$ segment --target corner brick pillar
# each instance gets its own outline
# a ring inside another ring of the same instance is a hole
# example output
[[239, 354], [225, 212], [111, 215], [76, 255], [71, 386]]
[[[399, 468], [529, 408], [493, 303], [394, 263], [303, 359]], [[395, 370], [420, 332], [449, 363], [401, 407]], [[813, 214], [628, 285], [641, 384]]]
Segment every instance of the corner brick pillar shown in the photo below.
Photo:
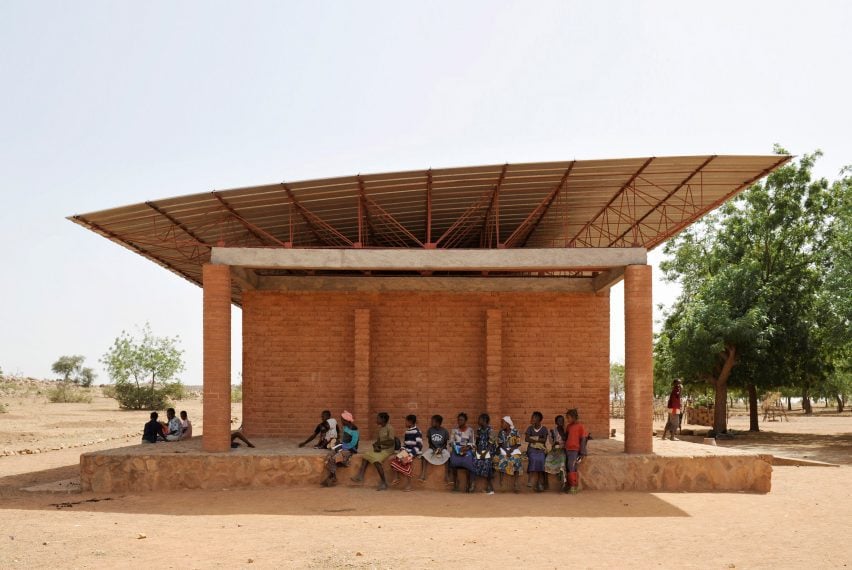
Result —
[[499, 417], [503, 412], [502, 389], [502, 311], [498, 309], [488, 309], [486, 315], [486, 409], [492, 418]]
[[370, 377], [370, 309], [355, 309], [354, 338], [354, 360], [353, 413], [355, 418], [355, 422], [362, 431], [362, 438], [365, 439], [370, 436], [371, 428], [374, 422], [368, 417], [370, 404], [369, 399]]
[[625, 268], [624, 281], [625, 335], [625, 452], [635, 454], [653, 452], [653, 365], [652, 352], [653, 348], [652, 311], [652, 268], [648, 265], [630, 265]]
[[231, 379], [231, 286], [230, 269], [229, 265], [205, 264], [203, 268], [203, 427], [202, 447], [205, 452], [230, 451]]

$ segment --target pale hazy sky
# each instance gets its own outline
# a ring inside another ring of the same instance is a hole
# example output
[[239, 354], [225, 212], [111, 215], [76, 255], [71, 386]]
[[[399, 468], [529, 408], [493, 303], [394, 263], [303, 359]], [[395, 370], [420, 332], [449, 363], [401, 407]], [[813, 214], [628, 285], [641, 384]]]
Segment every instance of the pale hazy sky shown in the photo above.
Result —
[[[3, 0], [0, 9], [0, 366], [6, 372], [49, 377], [51, 363], [62, 354], [83, 354], [93, 366], [122, 329], [149, 321], [157, 335], [181, 335], [186, 353], [185, 383], [201, 384], [201, 290], [139, 256], [65, 220], [65, 216], [171, 196], [262, 183], [384, 171], [498, 163], [680, 154], [768, 154], [776, 141], [798, 155], [820, 147], [826, 152], [817, 173], [831, 177], [852, 160], [852, 2], [368, 2], [51, 2]], [[623, 360], [622, 289], [613, 289], [612, 359]], [[239, 311], [234, 309], [234, 380], [240, 365]], [[670, 303], [677, 291], [657, 282], [654, 302]]]

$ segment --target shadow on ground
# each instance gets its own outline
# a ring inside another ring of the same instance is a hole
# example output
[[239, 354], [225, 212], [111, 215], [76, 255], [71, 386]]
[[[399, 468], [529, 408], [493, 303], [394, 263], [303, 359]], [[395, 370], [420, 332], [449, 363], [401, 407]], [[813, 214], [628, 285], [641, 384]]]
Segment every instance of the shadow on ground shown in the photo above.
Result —
[[783, 433], [768, 431], [759, 432], [737, 432], [733, 440], [718, 440], [717, 445], [737, 449], [781, 456], [813, 460], [837, 464], [852, 465], [852, 433], [830, 435], [825, 434]]
[[515, 518], [525, 515], [540, 517], [687, 517], [687, 513], [651, 493], [586, 492], [575, 496], [552, 493], [518, 495], [502, 492], [490, 496], [483, 493], [465, 494], [426, 492], [403, 493], [397, 490], [378, 492], [371, 488], [341, 486], [333, 489], [281, 489], [275, 488], [211, 491], [157, 492], [135, 495], [67, 494], [18, 492], [0, 505], [0, 509], [35, 510], [66, 510], [107, 513], [172, 515], [177, 516], [248, 515], [364, 517], [380, 516], [462, 518]]

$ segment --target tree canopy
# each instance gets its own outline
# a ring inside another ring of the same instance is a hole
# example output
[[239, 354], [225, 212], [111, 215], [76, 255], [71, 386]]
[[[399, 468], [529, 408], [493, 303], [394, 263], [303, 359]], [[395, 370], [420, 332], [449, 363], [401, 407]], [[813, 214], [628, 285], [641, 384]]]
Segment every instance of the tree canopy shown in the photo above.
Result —
[[52, 371], [61, 376], [64, 382], [72, 382], [77, 385], [85, 387], [91, 386], [96, 376], [92, 368], [83, 366], [86, 357], [80, 355], [66, 355], [61, 357], [52, 364]]
[[814, 152], [784, 166], [666, 244], [666, 260], [660, 265], [666, 279], [680, 283], [683, 291], [667, 313], [655, 346], [655, 374], [667, 381], [680, 376], [687, 382], [711, 384], [716, 391], [714, 430], [719, 433], [726, 432], [726, 396], [729, 383], [750, 391], [752, 401], [752, 429], [756, 429], [756, 391], [795, 384], [808, 404], [812, 389], [828, 380], [837, 361], [850, 344], [849, 321], [849, 176], [831, 184], [825, 179], [813, 179], [812, 168], [820, 153]]
[[106, 366], [109, 375], [116, 385], [116, 397], [122, 407], [132, 409], [160, 409], [172, 393], [175, 385], [171, 384], [184, 369], [183, 350], [179, 348], [179, 337], [156, 337], [147, 323], [134, 336], [123, 330], [100, 361]]

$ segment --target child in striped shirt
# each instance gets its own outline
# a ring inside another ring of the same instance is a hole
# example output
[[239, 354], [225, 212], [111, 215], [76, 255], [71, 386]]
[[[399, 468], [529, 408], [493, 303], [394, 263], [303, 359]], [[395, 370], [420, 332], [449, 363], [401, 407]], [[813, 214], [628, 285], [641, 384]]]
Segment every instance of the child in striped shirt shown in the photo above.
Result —
[[401, 449], [391, 460], [390, 465], [394, 473], [394, 478], [391, 485], [395, 485], [399, 483], [399, 474], [406, 476], [406, 484], [405, 491], [412, 491], [411, 480], [412, 482], [414, 460], [422, 454], [422, 434], [416, 424], [417, 417], [414, 414], [406, 416], [406, 429]]

